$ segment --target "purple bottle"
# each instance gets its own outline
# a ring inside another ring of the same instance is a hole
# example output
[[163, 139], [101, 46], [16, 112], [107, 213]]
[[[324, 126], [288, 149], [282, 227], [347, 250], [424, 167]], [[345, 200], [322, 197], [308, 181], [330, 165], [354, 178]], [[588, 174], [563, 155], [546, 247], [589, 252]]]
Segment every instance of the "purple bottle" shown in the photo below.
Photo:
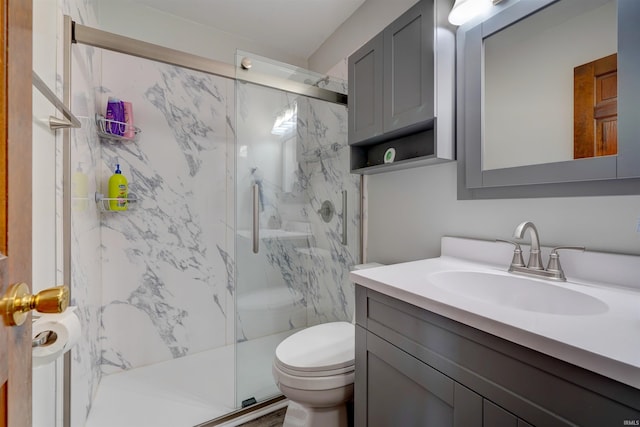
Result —
[[116, 135], [121, 136], [125, 133], [125, 121], [124, 106], [122, 101], [118, 99], [113, 97], [109, 97], [108, 100], [106, 112], [105, 117], [108, 120], [112, 120], [106, 123], [106, 132]]

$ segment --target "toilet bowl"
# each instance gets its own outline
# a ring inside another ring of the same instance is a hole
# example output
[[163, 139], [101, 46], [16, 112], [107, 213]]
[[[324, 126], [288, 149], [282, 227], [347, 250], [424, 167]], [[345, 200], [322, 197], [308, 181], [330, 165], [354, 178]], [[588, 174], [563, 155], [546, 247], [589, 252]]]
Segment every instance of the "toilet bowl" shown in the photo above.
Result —
[[355, 339], [355, 326], [347, 322], [331, 322], [310, 327], [290, 336], [280, 343], [276, 350], [272, 369], [273, 375], [279, 389], [290, 401], [283, 427], [347, 427], [348, 421], [346, 404], [353, 398]]

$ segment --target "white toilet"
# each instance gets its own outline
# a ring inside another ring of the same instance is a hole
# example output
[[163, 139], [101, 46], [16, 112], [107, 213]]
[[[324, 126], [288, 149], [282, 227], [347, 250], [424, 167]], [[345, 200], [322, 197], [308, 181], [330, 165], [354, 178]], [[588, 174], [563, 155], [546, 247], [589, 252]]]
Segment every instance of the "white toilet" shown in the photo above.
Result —
[[[355, 366], [355, 325], [347, 322], [331, 322], [310, 327], [291, 335], [279, 344], [276, 350], [272, 369], [273, 375], [279, 389], [290, 401], [285, 417], [283, 427], [348, 427], [347, 404], [353, 397]], [[355, 266], [354, 269], [362, 269], [382, 265], [372, 263]]]
[[273, 364], [273, 375], [279, 389], [290, 401], [284, 421], [284, 427], [347, 427], [347, 410], [346, 405], [353, 397], [355, 342], [355, 326], [347, 322], [331, 322], [310, 327], [291, 335], [278, 345]]

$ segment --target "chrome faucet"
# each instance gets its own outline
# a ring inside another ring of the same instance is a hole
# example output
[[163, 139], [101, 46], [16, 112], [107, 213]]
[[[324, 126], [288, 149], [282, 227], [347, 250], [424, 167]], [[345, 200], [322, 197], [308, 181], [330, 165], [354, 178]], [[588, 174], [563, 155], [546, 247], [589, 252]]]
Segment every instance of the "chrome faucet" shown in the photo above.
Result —
[[531, 221], [525, 221], [517, 226], [512, 236], [517, 239], [523, 239], [526, 230], [530, 230], [530, 238], [531, 242], [529, 259], [526, 268], [533, 270], [544, 270], [540, 249], [539, 237], [537, 229]]
[[529, 230], [531, 243], [530, 250], [529, 259], [525, 267], [521, 249], [519, 243], [499, 239], [497, 240], [515, 245], [514, 255], [508, 271], [517, 274], [530, 275], [560, 281], [566, 281], [565, 275], [560, 264], [558, 250], [563, 249], [568, 249], [584, 251], [586, 248], [579, 246], [562, 246], [553, 248], [550, 255], [548, 267], [545, 269], [543, 265], [540, 248], [540, 242], [537, 229], [531, 221], [525, 221], [518, 225], [514, 231], [513, 237], [517, 239], [523, 239], [526, 231]]

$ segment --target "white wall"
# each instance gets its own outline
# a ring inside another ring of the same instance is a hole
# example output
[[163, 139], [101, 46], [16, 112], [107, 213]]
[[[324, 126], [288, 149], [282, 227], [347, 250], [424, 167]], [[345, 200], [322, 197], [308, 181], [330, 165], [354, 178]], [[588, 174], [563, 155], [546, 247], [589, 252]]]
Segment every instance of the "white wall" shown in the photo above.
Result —
[[[56, 178], [56, 134], [48, 127], [48, 119], [50, 115], [61, 117], [54, 106], [34, 87], [33, 92], [33, 116], [32, 120], [33, 142], [33, 189], [32, 193], [33, 215], [32, 290], [36, 292], [59, 284], [56, 245], [57, 218], [56, 211], [57, 191]], [[57, 0], [41, 0], [34, 3], [33, 18], [33, 69], [51, 90], [56, 91], [56, 60]], [[57, 396], [62, 390], [61, 383], [55, 383], [61, 368], [61, 361], [33, 368], [32, 394], [33, 402], [32, 414], [34, 427], [52, 427], [60, 425], [62, 419], [61, 408]]]
[[[368, 214], [368, 261], [392, 263], [437, 256], [440, 252], [440, 238], [445, 235], [466, 236], [489, 239], [509, 237], [518, 223], [525, 220], [531, 220], [537, 223], [543, 245], [564, 244], [586, 245], [588, 249], [640, 254], [640, 234], [637, 230], [640, 213], [640, 196], [520, 199], [473, 201], [457, 201], [456, 161], [443, 164], [370, 176], [367, 182]], [[398, 10], [390, 11], [382, 1], [369, 0], [309, 59], [310, 66], [316, 71], [327, 69], [340, 62], [371, 37], [376, 34], [403, 11]], [[404, 10], [411, 6], [406, 4]]]
[[318, 50], [308, 58], [308, 69], [321, 73], [326, 73], [339, 62], [347, 57], [417, 2], [417, 0], [366, 0], [321, 46]]
[[543, 245], [583, 245], [592, 250], [640, 254], [640, 233], [636, 232], [640, 214], [640, 196], [622, 196], [458, 201], [456, 193], [456, 162], [371, 176], [368, 184], [369, 260], [389, 263], [438, 256], [440, 252], [440, 238], [445, 235], [464, 236], [487, 239], [503, 238], [510, 239], [515, 227], [524, 220], [531, 220], [537, 225]]
[[241, 38], [225, 32], [139, 4], [126, 0], [99, 0], [100, 28], [107, 31], [220, 61], [230, 64], [235, 63], [235, 57], [236, 49], [254, 53], [294, 65], [306, 68], [307, 64], [306, 58], [301, 58], [284, 51], [278, 50], [252, 40]]
[[[49, 116], [61, 117], [54, 106], [34, 86], [33, 93], [33, 258], [33, 292], [57, 285], [56, 246], [56, 133], [49, 128], [48, 122]], [[52, 91], [56, 91], [56, 55], [57, 5], [56, 0], [41, 0], [34, 9], [33, 56], [33, 69]]]

